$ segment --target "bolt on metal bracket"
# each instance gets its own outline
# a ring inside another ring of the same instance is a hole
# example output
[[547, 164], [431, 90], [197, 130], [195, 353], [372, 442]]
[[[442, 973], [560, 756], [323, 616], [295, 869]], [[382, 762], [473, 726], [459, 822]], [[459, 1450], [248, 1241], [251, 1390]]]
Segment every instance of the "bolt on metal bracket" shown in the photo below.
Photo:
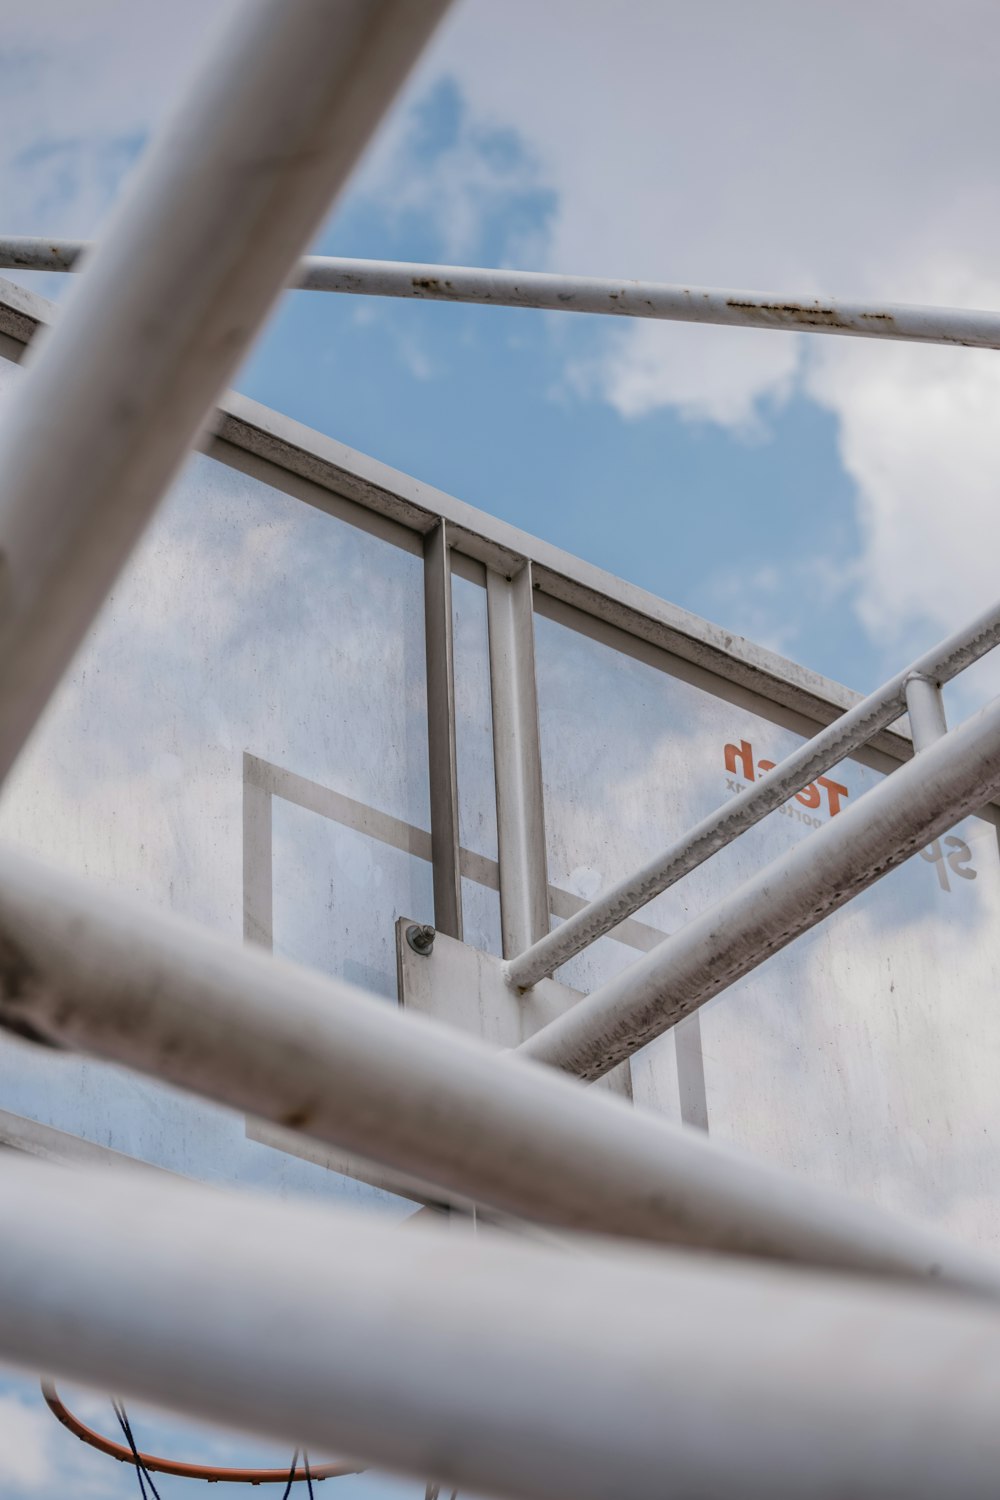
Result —
[[411, 949], [418, 954], [425, 957], [430, 955], [433, 949], [436, 934], [436, 930], [433, 926], [422, 924], [409, 924], [405, 930], [406, 941]]

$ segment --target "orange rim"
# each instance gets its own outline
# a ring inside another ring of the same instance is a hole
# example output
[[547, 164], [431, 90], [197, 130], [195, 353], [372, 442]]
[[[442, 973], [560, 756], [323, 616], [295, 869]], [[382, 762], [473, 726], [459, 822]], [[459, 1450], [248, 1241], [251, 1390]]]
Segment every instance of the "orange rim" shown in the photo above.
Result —
[[[139, 1452], [139, 1458], [143, 1466], [150, 1471], [209, 1482], [247, 1483], [251, 1484], [276, 1483], [301, 1482], [310, 1479], [317, 1481], [363, 1472], [359, 1466], [342, 1462], [332, 1462], [307, 1469], [296, 1466], [294, 1470], [269, 1468], [237, 1468], [194, 1464]], [[52, 1382], [46, 1381], [41, 1386], [43, 1396], [52, 1413], [75, 1437], [116, 1460], [138, 1466], [131, 1449], [106, 1437], [87, 1426], [66, 1407]]]

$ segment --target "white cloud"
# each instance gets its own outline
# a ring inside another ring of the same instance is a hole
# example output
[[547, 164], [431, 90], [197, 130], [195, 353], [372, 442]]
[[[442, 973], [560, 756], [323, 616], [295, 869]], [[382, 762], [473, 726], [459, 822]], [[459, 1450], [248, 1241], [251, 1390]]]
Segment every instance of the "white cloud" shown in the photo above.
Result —
[[[0, 1493], [8, 1500], [42, 1500], [64, 1495], [85, 1496], [92, 1500], [110, 1500], [114, 1497], [131, 1497], [135, 1490], [134, 1472], [79, 1442], [55, 1420], [44, 1404], [36, 1379], [0, 1369]], [[74, 1392], [71, 1399], [76, 1412], [100, 1428], [105, 1424], [109, 1408], [106, 1401], [85, 1392]]]
[[31, 1405], [15, 1395], [0, 1395], [0, 1486], [6, 1494], [14, 1487], [29, 1491], [40, 1491], [54, 1477], [54, 1467], [50, 1450], [53, 1422], [47, 1411], [39, 1404]]
[[518, 133], [498, 127], [454, 95], [445, 83], [448, 99], [437, 97], [439, 111], [452, 111], [452, 120], [431, 142], [423, 138], [422, 111], [429, 101], [418, 84], [415, 98], [413, 85], [367, 159], [360, 185], [365, 193], [377, 200], [382, 213], [397, 223], [410, 214], [432, 221], [446, 261], [460, 261], [476, 255], [486, 222], [496, 220], [509, 254], [539, 255], [543, 241], [534, 227], [522, 226], [518, 208], [544, 189], [537, 164]]
[[[546, 248], [548, 265], [566, 271], [780, 291], [987, 306], [1000, 304], [995, 258], [1000, 222], [993, 157], [1000, 107], [992, 73], [1000, 36], [1000, 11], [987, 0], [961, 0], [944, 10], [932, 0], [912, 0], [903, 19], [895, 0], [802, 6], [794, 0], [715, 0], [680, 6], [633, 0], [626, 12], [604, 0], [551, 0], [542, 8], [517, 0], [501, 8], [471, 0], [457, 10], [424, 69], [425, 79], [451, 71], [482, 120], [519, 129], [557, 195]], [[998, 362], [988, 354], [636, 323], [598, 328], [590, 357], [570, 363], [569, 379], [631, 418], [667, 406], [685, 416], [751, 432], [762, 408], [798, 389], [830, 410], [838, 421], [842, 462], [857, 487], [864, 550], [858, 576], [862, 621], [879, 642], [922, 624], [924, 634], [951, 626], [994, 593], [991, 562], [1000, 540], [1000, 508], [996, 507]]]
[[765, 398], [778, 405], [790, 395], [799, 361], [799, 341], [795, 338], [778, 338], [768, 333], [640, 321], [608, 330], [600, 356], [570, 364], [570, 378], [579, 390], [602, 395], [624, 418], [641, 417], [660, 407], [672, 406], [686, 419], [710, 421], [753, 435], [760, 430], [760, 407]]
[[[541, 230], [522, 215], [505, 240], [509, 259], [575, 271], [789, 291], [990, 306], [1000, 302], [994, 247], [1000, 237], [1000, 210], [992, 158], [1000, 112], [991, 66], [1000, 40], [1000, 11], [987, 0], [959, 0], [945, 11], [932, 0], [911, 0], [903, 26], [896, 0], [850, 0], [803, 8], [794, 0], [715, 0], [667, 7], [652, 0], [631, 0], [626, 16], [608, 0], [512, 0], [504, 7], [469, 0], [456, 6], [406, 94], [410, 105], [444, 77], [457, 79], [463, 98], [450, 139], [429, 155], [414, 154], [408, 109], [395, 112], [368, 159], [364, 185], [395, 213], [433, 216], [447, 258], [473, 257], [486, 220], [536, 194], [554, 193]], [[988, 355], [672, 325], [590, 324], [590, 354], [567, 342], [567, 385], [605, 400], [627, 419], [664, 407], [753, 436], [772, 406], [801, 390], [838, 420], [842, 462], [857, 486], [864, 549], [857, 577], [863, 622], [881, 643], [915, 628], [946, 629], [993, 592], [989, 559], [1000, 539], [995, 493], [997, 363]], [[6, 103], [0, 154], [5, 226], [23, 232], [92, 234], [138, 141], [157, 123], [223, 4], [184, 0], [166, 9], [150, 0], [48, 0], [8, 18], [0, 60]], [[433, 374], [421, 349], [402, 350], [418, 379]]]
[[120, 185], [120, 180], [145, 136], [164, 114], [220, 12], [220, 0], [175, 0], [169, 7], [147, 0], [41, 0], [35, 4], [5, 13], [0, 65], [4, 103], [0, 155], [4, 232], [78, 237], [92, 236]]
[[846, 346], [815, 362], [807, 380], [810, 393], [839, 416], [842, 460], [857, 484], [864, 551], [861, 574], [863, 619], [875, 637], [898, 636], [907, 626], [927, 619], [943, 630], [987, 606], [997, 595], [995, 556], [1000, 534], [997, 479], [1000, 474], [1000, 364], [991, 352], [941, 349], [914, 351], [900, 345], [877, 350], [877, 358], [858, 346]]

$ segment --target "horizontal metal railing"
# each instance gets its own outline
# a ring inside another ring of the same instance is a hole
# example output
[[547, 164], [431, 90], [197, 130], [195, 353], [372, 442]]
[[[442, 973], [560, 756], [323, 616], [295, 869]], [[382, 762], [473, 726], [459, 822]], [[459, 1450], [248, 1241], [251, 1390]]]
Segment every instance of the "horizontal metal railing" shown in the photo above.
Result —
[[[829, 334], [994, 349], [1000, 348], [1000, 313], [992, 310], [959, 309], [826, 298], [803, 298], [786, 294], [490, 268], [309, 256], [300, 260], [288, 284], [291, 288], [346, 294], [526, 308], [716, 325]], [[76, 268], [91, 248], [91, 242], [5, 235], [0, 238], [0, 268], [66, 273]]]

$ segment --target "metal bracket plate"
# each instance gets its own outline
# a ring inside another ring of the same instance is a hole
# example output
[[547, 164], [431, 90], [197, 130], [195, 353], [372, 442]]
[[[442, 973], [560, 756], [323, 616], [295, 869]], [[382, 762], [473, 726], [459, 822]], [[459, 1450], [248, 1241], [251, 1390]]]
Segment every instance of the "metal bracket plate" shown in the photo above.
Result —
[[[521, 993], [506, 982], [502, 960], [438, 932], [428, 953], [414, 951], [407, 939], [407, 928], [419, 925], [407, 918], [398, 919], [396, 929], [400, 1005], [474, 1035], [501, 1049], [515, 1048], [544, 1025], [559, 1016], [581, 999], [582, 994], [551, 979], [540, 980], [531, 990]], [[630, 1066], [626, 1061], [593, 1086], [632, 1099]]]

